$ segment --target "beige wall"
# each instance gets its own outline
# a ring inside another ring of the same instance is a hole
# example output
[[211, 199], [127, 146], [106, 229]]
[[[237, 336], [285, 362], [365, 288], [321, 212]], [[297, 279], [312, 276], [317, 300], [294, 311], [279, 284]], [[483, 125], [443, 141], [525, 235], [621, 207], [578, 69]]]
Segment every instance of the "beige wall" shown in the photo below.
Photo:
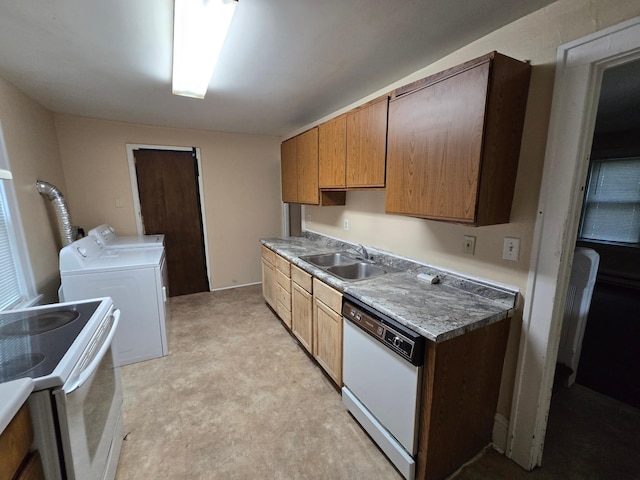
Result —
[[[230, 134], [201, 130], [161, 128], [57, 114], [55, 118], [62, 161], [68, 187], [67, 198], [74, 222], [87, 230], [101, 223], [111, 224], [121, 234], [137, 234], [129, 169], [126, 152], [126, 144], [136, 144], [193, 147], [200, 147], [205, 211], [212, 289], [241, 285], [261, 281], [258, 238], [281, 235], [281, 219], [279, 153], [279, 138], [270, 136]], [[116, 198], [122, 201], [123, 207], [116, 208]]]
[[57, 289], [59, 284], [58, 254], [61, 243], [57, 222], [50, 201], [39, 194], [35, 186], [37, 178], [56, 185], [65, 195], [66, 185], [60, 159], [53, 114], [0, 77], [0, 117], [20, 213], [36, 285], [37, 292], [44, 294], [44, 302], [57, 302]]
[[[557, 46], [634, 17], [640, 15], [640, 2], [625, 0], [561, 0], [545, 8], [496, 31], [429, 66], [401, 80], [338, 112], [319, 120], [316, 124], [401, 85], [440, 71], [494, 50], [521, 60], [530, 60], [533, 68], [514, 200], [510, 224], [475, 228], [384, 214], [384, 192], [348, 192], [345, 207], [305, 207], [306, 229], [373, 246], [438, 266], [517, 287], [526, 295], [526, 286], [545, 147], [553, 86]], [[509, 415], [519, 341], [521, 311], [513, 320], [503, 379], [503, 384], [498, 411], [505, 415]], [[520, 260], [516, 263], [501, 259], [503, 238], [507, 236], [521, 238]], [[470, 256], [463, 253], [463, 235], [477, 236], [475, 256]], [[349, 232], [343, 231], [343, 219], [349, 219]], [[286, 137], [313, 126], [308, 125]]]

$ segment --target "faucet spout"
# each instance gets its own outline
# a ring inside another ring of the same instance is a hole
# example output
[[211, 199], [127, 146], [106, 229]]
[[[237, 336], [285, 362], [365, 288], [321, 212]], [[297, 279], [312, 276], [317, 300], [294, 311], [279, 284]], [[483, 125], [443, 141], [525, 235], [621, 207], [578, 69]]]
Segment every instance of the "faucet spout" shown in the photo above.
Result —
[[370, 258], [369, 254], [364, 245], [360, 244], [358, 244], [358, 246], [361, 250], [362, 251], [362, 255], [365, 260], [369, 260]]

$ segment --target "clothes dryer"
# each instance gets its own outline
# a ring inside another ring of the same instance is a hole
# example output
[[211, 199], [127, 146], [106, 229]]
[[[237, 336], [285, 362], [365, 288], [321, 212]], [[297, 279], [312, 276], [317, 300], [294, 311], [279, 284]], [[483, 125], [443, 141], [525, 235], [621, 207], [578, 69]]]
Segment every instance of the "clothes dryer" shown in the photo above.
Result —
[[115, 248], [134, 248], [157, 247], [164, 246], [165, 234], [142, 235], [122, 236], [117, 235], [115, 230], [111, 225], [103, 224], [89, 230], [88, 235], [99, 239], [105, 247], [110, 249]]
[[87, 236], [63, 248], [60, 252], [60, 261], [61, 287], [65, 301], [71, 301], [99, 297], [112, 297], [115, 307], [121, 310], [120, 324], [114, 338], [113, 348], [116, 365], [119, 366], [168, 355], [167, 329], [168, 315], [167, 301], [168, 295], [167, 287], [168, 283], [166, 263], [163, 247], [149, 248], [107, 249], [94, 236]]

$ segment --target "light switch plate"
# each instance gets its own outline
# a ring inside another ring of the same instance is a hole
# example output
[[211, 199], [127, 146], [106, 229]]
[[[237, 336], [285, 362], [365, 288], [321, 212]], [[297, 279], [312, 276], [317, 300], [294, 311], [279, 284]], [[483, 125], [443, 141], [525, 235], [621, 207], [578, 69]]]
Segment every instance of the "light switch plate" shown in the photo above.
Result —
[[519, 257], [519, 249], [520, 239], [512, 237], [504, 237], [503, 252], [502, 258], [506, 260], [513, 261], [518, 261]]

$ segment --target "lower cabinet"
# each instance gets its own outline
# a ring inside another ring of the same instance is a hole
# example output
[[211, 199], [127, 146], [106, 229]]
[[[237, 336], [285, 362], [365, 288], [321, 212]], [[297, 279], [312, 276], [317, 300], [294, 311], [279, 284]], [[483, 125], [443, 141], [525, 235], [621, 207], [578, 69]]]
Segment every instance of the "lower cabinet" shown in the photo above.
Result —
[[302, 270], [294, 265], [291, 265], [291, 272], [292, 288], [291, 297], [292, 307], [291, 311], [292, 315], [292, 319], [291, 328], [293, 333], [304, 347], [308, 351], [313, 354], [313, 308], [312, 285], [312, 276]]
[[342, 294], [314, 277], [313, 282], [313, 356], [339, 387], [342, 387], [342, 318], [341, 314], [342, 300]]
[[290, 266], [290, 262], [282, 257], [276, 254], [276, 304], [275, 308], [276, 312], [288, 328], [291, 328], [291, 289]]
[[37, 480], [44, 479], [44, 475], [39, 455], [37, 451], [30, 451], [33, 440], [33, 430], [29, 410], [27, 404], [24, 404], [11, 421], [7, 427], [0, 435], [0, 479], [27, 480]]
[[276, 309], [276, 289], [275, 266], [275, 253], [262, 245], [262, 256], [261, 260], [262, 266], [262, 284], [263, 296], [265, 300], [272, 308]]

